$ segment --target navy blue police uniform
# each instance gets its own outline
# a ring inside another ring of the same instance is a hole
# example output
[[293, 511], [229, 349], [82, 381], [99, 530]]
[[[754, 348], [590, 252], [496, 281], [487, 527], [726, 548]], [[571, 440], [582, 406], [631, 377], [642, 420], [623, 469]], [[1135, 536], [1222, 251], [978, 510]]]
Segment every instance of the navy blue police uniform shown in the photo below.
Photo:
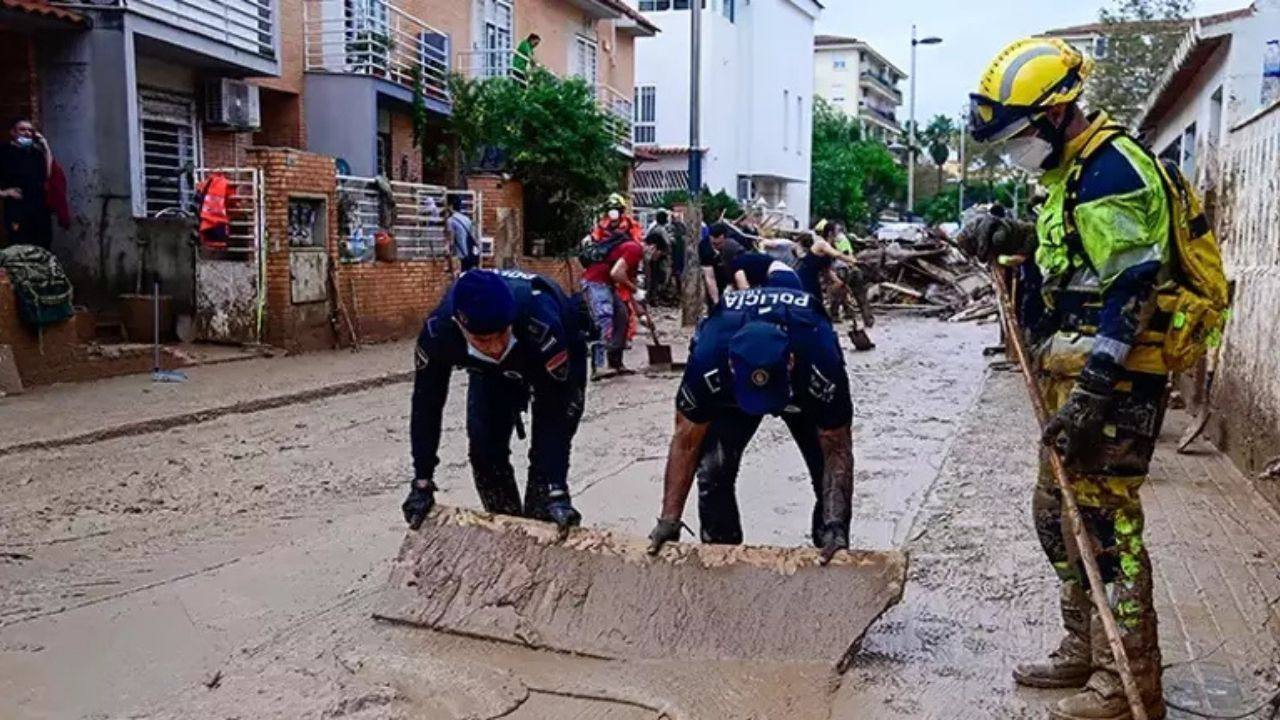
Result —
[[788, 288], [798, 290], [803, 289], [799, 277], [793, 269], [773, 269], [774, 263], [780, 262], [768, 254], [757, 252], [746, 252], [734, 259], [732, 266], [733, 272], [743, 272], [749, 287], [767, 287]]
[[[411, 524], [409, 504], [417, 490], [434, 491], [433, 477], [437, 466], [443, 412], [454, 368], [468, 371], [467, 424], [469, 456], [477, 491], [486, 511], [556, 521], [563, 525], [573, 513], [567, 483], [571, 445], [583, 412], [591, 327], [579, 297], [568, 297], [555, 282], [543, 276], [511, 270], [492, 271], [474, 270], [461, 277], [487, 272], [504, 280], [515, 303], [510, 318], [512, 339], [500, 361], [488, 358], [471, 347], [463, 335], [456, 295], [463, 280], [453, 285], [440, 305], [426, 319], [415, 349], [415, 374], [410, 429], [415, 481], [404, 511]], [[532, 402], [528, 481], [522, 508], [510, 457], [510, 439], [514, 430], [524, 437], [522, 415]], [[483, 298], [472, 298], [478, 312], [491, 312]]]
[[[836, 333], [815, 297], [797, 289], [765, 287], [727, 293], [713, 314], [703, 321], [693, 342], [688, 363], [676, 398], [677, 411], [692, 423], [711, 423], [702, 447], [697, 473], [698, 499], [702, 542], [724, 544], [741, 544], [743, 536], [735, 489], [742, 454], [766, 413], [780, 415], [800, 449], [812, 479], [816, 498], [811, 529], [815, 545], [821, 545], [823, 526], [833, 520], [824, 516], [823, 497], [824, 460], [817, 433], [851, 425], [852, 407], [848, 377]], [[758, 355], [767, 354], [770, 343], [781, 352], [781, 363], [775, 362], [770, 370], [757, 367]], [[835, 519], [847, 537], [851, 514], [846, 502]], [[762, 404], [759, 397], [773, 397]]]

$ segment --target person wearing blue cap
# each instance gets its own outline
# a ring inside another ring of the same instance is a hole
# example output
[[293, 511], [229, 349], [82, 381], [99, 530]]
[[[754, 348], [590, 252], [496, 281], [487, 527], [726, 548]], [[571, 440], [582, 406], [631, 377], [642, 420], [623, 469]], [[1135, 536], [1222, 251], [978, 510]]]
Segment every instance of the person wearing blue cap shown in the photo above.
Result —
[[[539, 275], [510, 270], [472, 270], [462, 274], [424, 324], [415, 349], [415, 375], [410, 424], [414, 479], [402, 508], [406, 522], [416, 530], [433, 506], [442, 419], [453, 369], [468, 370], [467, 427], [470, 460], [477, 492], [486, 511], [553, 521], [564, 531], [580, 522], [580, 514], [572, 507], [567, 481], [571, 444], [583, 412], [587, 369], [587, 344], [595, 332], [580, 296], [568, 297], [554, 281]], [[512, 431], [525, 437], [521, 416], [532, 399], [532, 419], [528, 477], [523, 506], [509, 458]]]
[[765, 415], [781, 416], [797, 443], [812, 479], [816, 500], [810, 530], [824, 565], [841, 548], [847, 549], [851, 512], [853, 465], [851, 421], [852, 409], [849, 382], [836, 333], [815, 297], [803, 291], [781, 286], [728, 291], [714, 313], [699, 326], [676, 399], [676, 426], [667, 458], [661, 515], [650, 537], [650, 554], [656, 554], [666, 542], [678, 540], [684, 506], [697, 474], [700, 535], [704, 543], [741, 544], [743, 535], [734, 487], [744, 450]]

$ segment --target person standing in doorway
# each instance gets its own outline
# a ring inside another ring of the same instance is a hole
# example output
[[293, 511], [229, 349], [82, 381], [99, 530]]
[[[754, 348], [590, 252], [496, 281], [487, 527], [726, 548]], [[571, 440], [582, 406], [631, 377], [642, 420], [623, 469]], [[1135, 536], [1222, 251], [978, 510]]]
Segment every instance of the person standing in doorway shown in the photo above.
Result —
[[46, 182], [52, 172], [53, 156], [47, 141], [34, 127], [30, 120], [21, 117], [10, 124], [10, 140], [0, 147], [0, 197], [3, 201], [3, 220], [8, 245], [27, 244], [49, 249], [52, 242], [52, 219], [46, 196]]

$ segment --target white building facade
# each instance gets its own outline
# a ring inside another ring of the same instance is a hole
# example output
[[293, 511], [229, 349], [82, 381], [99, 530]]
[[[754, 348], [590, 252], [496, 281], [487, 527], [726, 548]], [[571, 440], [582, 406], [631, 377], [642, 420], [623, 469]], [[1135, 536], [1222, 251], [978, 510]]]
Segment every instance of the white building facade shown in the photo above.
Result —
[[[810, 190], [813, 77], [806, 69], [810, 66], [814, 24], [823, 6], [815, 0], [706, 0], [702, 14], [700, 131], [703, 184], [713, 192], [723, 190], [746, 203], [788, 216], [801, 226], [807, 226]], [[649, 157], [636, 170], [635, 192], [638, 204], [651, 205], [668, 189], [681, 189], [687, 181], [690, 120], [690, 25], [689, 0], [628, 0], [662, 31], [654, 38], [636, 45], [636, 94], [635, 138], [638, 157]]]
[[903, 94], [899, 84], [908, 76], [863, 41], [848, 37], [820, 35], [814, 39], [814, 93], [850, 117], [857, 118], [862, 126], [865, 137], [891, 143], [899, 139], [904, 131], [898, 118], [898, 108], [903, 104]]
[[1149, 144], [1159, 155], [1178, 161], [1186, 174], [1206, 189], [1213, 187], [1218, 176], [1222, 141], [1232, 129], [1261, 110], [1266, 99], [1264, 71], [1268, 50], [1280, 44], [1280, 0], [1258, 0], [1249, 11], [1224, 20], [1216, 18], [1211, 22], [1200, 21], [1193, 23], [1160, 84], [1148, 101], [1138, 124]]

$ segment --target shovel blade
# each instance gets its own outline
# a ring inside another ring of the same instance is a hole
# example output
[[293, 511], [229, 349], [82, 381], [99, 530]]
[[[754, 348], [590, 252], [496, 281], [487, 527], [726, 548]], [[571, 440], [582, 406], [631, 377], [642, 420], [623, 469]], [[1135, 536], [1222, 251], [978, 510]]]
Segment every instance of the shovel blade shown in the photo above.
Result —
[[899, 552], [854, 551], [837, 555], [827, 567], [819, 567], [816, 549], [670, 544], [656, 557], [647, 556], [645, 542], [592, 528], [576, 528], [564, 542], [556, 542], [556, 528], [549, 524], [453, 508], [438, 508], [418, 530], [408, 533], [395, 563], [376, 617], [401, 624], [604, 658], [750, 660], [827, 664], [843, 672], [869, 626], [901, 597], [907, 566], [906, 556]]
[[671, 346], [667, 345], [648, 345], [648, 363], [650, 367], [670, 368], [673, 363]]

